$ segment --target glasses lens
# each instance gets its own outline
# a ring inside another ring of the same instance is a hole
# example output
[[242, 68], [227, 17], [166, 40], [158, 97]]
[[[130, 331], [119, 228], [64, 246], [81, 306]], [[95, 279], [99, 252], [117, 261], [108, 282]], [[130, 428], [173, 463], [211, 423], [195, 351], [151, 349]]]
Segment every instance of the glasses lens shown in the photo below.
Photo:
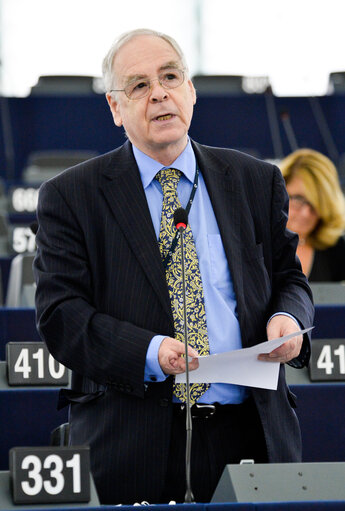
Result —
[[145, 96], [148, 92], [150, 88], [150, 84], [149, 80], [138, 80], [126, 86], [124, 90], [128, 98], [133, 99], [139, 99]]
[[291, 196], [289, 197], [290, 203], [290, 205], [297, 209], [300, 209], [303, 205], [304, 201], [303, 197], [296, 195], [295, 196]]
[[[172, 89], [177, 87], [183, 83], [184, 79], [184, 74], [182, 70], [176, 69], [170, 69], [159, 75], [158, 78], [159, 83], [166, 89]], [[134, 100], [139, 99], [145, 97], [149, 93], [150, 87], [150, 80], [138, 80], [134, 82], [127, 85], [124, 90], [128, 98]]]
[[164, 88], [168, 89], [172, 89], [177, 87], [183, 83], [184, 79], [184, 72], [178, 69], [174, 69], [165, 72], [159, 75], [159, 81]]
[[308, 206], [308, 207], [310, 210], [314, 210], [314, 209], [311, 203], [304, 197], [300, 195], [294, 195], [289, 197], [290, 201], [290, 203], [294, 208], [299, 210], [300, 209], [303, 207]]

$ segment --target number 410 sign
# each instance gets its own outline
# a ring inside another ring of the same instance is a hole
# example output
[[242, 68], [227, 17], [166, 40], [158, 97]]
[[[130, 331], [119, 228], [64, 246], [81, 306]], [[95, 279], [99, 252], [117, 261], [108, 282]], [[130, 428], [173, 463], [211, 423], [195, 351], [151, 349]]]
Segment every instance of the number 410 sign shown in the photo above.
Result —
[[309, 368], [310, 379], [313, 381], [320, 381], [327, 380], [331, 381], [340, 380], [345, 380], [345, 339], [312, 339], [311, 344], [311, 358]]
[[58, 385], [60, 386], [67, 385], [69, 381], [69, 376], [66, 367], [61, 364], [54, 359], [43, 342], [9, 342], [6, 346], [7, 372], [8, 380], [9, 385]]

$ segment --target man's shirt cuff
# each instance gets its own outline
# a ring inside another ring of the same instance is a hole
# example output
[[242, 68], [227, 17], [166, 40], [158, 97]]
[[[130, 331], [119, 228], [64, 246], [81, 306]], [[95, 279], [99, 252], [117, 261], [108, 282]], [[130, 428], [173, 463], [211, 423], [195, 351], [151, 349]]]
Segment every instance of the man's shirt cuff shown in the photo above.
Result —
[[[305, 355], [304, 353], [304, 357], [301, 352], [300, 355], [294, 359], [291, 360], [286, 364], [294, 368], [298, 369], [304, 367], [306, 358], [309, 354], [309, 350], [307, 349]], [[284, 312], [280, 312], [273, 314], [270, 318], [267, 323], [268, 324], [273, 317], [277, 315], [284, 315], [289, 317], [294, 320], [299, 329], [303, 329], [302, 328], [300, 324], [296, 319], [295, 317], [288, 313]], [[302, 353], [302, 348], [301, 351]]]
[[145, 383], [154, 382], [159, 382], [163, 381], [168, 377], [163, 372], [159, 364], [158, 359], [158, 353], [160, 345], [163, 339], [168, 336], [160, 335], [155, 335], [152, 339], [149, 345], [146, 356], [146, 362], [145, 366], [144, 379]]
[[301, 327], [299, 323], [294, 316], [288, 313], [284, 312], [278, 312], [274, 314], [268, 319], [267, 326], [273, 317], [274, 317], [278, 315], [282, 315], [287, 316], [294, 320], [298, 328], [301, 329]]

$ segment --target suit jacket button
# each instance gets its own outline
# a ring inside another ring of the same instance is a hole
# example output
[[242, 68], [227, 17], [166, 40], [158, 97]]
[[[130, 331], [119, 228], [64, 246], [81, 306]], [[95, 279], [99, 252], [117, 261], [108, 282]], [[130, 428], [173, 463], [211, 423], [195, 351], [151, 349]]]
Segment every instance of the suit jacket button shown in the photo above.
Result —
[[126, 384], [125, 388], [126, 392], [131, 393], [132, 391], [133, 390], [131, 385], [130, 384]]
[[162, 407], [168, 407], [169, 405], [169, 399], [167, 398], [163, 398], [159, 400], [159, 405]]

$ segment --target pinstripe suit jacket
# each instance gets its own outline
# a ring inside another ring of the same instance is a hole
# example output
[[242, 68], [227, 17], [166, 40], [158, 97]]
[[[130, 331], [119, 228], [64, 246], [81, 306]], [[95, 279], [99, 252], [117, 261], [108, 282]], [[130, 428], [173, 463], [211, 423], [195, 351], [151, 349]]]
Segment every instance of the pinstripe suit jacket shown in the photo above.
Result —
[[[38, 330], [54, 357], [73, 371], [72, 388], [68, 396], [70, 404], [71, 443], [90, 445], [92, 470], [102, 503], [132, 503], [139, 500], [159, 501], [166, 469], [172, 410], [172, 377], [161, 383], [143, 384], [146, 351], [154, 334], [174, 335], [173, 321], [163, 267], [145, 195], [130, 143], [126, 142], [121, 148], [69, 169], [41, 186], [38, 209], [37, 255], [33, 266], [37, 284], [36, 302]], [[236, 151], [199, 145], [193, 142], [194, 150], [214, 208], [235, 288], [243, 346], [250, 346], [259, 339], [265, 340], [266, 321], [276, 311], [288, 311], [305, 327], [312, 325], [313, 309], [309, 288], [295, 255], [296, 236], [285, 230], [287, 215], [287, 196], [281, 175], [277, 168]], [[300, 461], [301, 456], [300, 431], [294, 410], [295, 402], [286, 384], [282, 365], [277, 391], [252, 389], [264, 429], [270, 462]], [[308, 339], [305, 339], [298, 363], [307, 364]]]

